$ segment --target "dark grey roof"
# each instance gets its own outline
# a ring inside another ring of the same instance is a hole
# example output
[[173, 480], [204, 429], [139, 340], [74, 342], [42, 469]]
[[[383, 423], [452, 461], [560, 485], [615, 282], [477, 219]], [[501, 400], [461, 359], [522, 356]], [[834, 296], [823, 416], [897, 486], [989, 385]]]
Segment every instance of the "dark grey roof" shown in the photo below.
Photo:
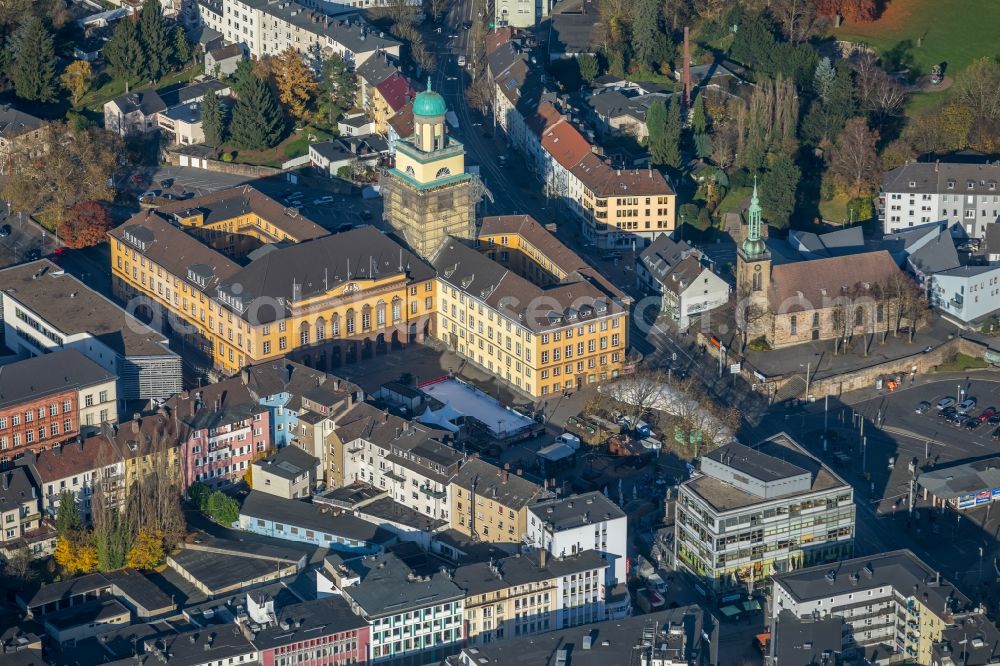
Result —
[[368, 619], [387, 616], [458, 600], [464, 598], [465, 594], [448, 576], [439, 572], [426, 576], [415, 576], [412, 569], [395, 554], [387, 553], [361, 558], [358, 564], [364, 571], [360, 583], [343, 589], [343, 594], [357, 604]]
[[[308, 640], [315, 640], [336, 633], [353, 631], [367, 626], [366, 621], [352, 612], [349, 604], [340, 596], [334, 595], [325, 598], [289, 605], [276, 609], [276, 622], [255, 632], [253, 643], [260, 651]], [[282, 627], [282, 623], [287, 623], [287, 629]]]
[[[226, 663], [229, 658], [252, 654], [256, 651], [252, 643], [233, 625], [215, 625], [204, 628], [145, 640], [145, 647], [148, 652], [156, 652], [158, 643], [162, 643], [162, 651], [168, 655], [167, 662], [173, 666], [193, 666], [214, 662]], [[158, 663], [154, 660], [147, 660], [151, 663]]]
[[543, 501], [533, 505], [528, 510], [549, 526], [555, 531], [559, 531], [576, 528], [585, 525], [608, 520], [623, 519], [627, 516], [617, 505], [600, 492], [594, 491], [588, 493], [550, 500]]
[[597, 0], [584, 0], [576, 3], [564, 2], [558, 5], [567, 5], [561, 8], [557, 5], [555, 12], [537, 28], [540, 34], [539, 41], [547, 47], [550, 57], [583, 53], [596, 53], [599, 47], [598, 41], [603, 27]]
[[929, 275], [956, 268], [960, 263], [954, 240], [949, 230], [945, 229], [909, 254], [907, 261], [914, 271], [920, 274]]
[[323, 141], [310, 144], [310, 149], [313, 150], [322, 157], [333, 162], [353, 159], [355, 156], [340, 140], [330, 140], [328, 141]]
[[128, 609], [117, 600], [104, 598], [92, 600], [85, 603], [73, 605], [45, 615], [41, 621], [59, 631], [87, 625], [93, 626], [108, 623], [105, 621], [131, 613]]
[[241, 508], [241, 515], [268, 520], [312, 530], [322, 533], [375, 545], [384, 544], [393, 540], [394, 536], [383, 528], [345, 513], [335, 513], [326, 507], [298, 500], [285, 499], [257, 491], [251, 491], [245, 499]]
[[23, 590], [19, 590], [18, 594], [29, 609], [36, 609], [51, 603], [94, 592], [108, 586], [109, 582], [106, 576], [100, 573], [93, 573], [56, 582], [38, 588], [33, 594], [27, 593]]
[[[243, 0], [244, 4], [317, 35], [328, 37], [354, 53], [364, 53], [379, 50], [384, 50], [398, 46], [399, 42], [363, 21], [357, 14], [357, 10], [344, 4], [324, 3], [323, 11], [310, 9], [292, 0], [278, 3], [267, 0]], [[324, 20], [324, 16], [339, 11], [339, 18], [331, 18]]]
[[988, 273], [1000, 271], [1000, 265], [970, 265], [960, 266], [946, 270], [936, 272], [936, 276], [963, 278], [974, 278]]
[[141, 112], [144, 116], [149, 116], [166, 110], [168, 106], [156, 91], [151, 89], [145, 89], [126, 93], [116, 98], [112, 101], [123, 114], [129, 114], [137, 111]]
[[185, 103], [174, 106], [169, 109], [161, 115], [173, 120], [189, 124], [195, 124], [201, 121], [201, 104], [196, 102]]
[[973, 461], [939, 467], [922, 473], [917, 478], [918, 484], [934, 496], [943, 499], [955, 499], [962, 496], [991, 490], [1000, 487], [1000, 455]]
[[518, 510], [542, 496], [543, 490], [539, 485], [520, 476], [507, 473], [495, 466], [480, 459], [475, 458], [467, 461], [453, 481], [455, 485], [468, 491], [472, 491], [474, 486], [476, 495], [489, 499], [507, 508]]
[[560, 557], [553, 557], [545, 551], [536, 551], [523, 555], [519, 554], [508, 556], [491, 564], [483, 562], [458, 567], [453, 574], [454, 582], [470, 596], [487, 593], [508, 587], [541, 582], [597, 569], [604, 569], [609, 565], [595, 550], [586, 550], [570, 556]]
[[90, 386], [115, 380], [116, 376], [73, 349], [66, 349], [0, 366], [0, 407], [40, 398], [50, 394], [68, 390], [77, 390]]
[[986, 249], [989, 253], [994, 254], [1000, 253], [1000, 223], [994, 223], [992, 224], [988, 224], [985, 229], [985, 243]]
[[970, 608], [972, 602], [944, 578], [938, 578], [938, 573], [908, 550], [897, 550], [865, 557], [856, 558], [832, 565], [821, 565], [773, 575], [773, 580], [800, 603], [827, 597], [859, 592], [880, 587], [891, 586], [903, 597], [916, 596], [925, 597], [924, 606], [942, 617], [946, 607], [952, 612]]
[[124, 569], [118, 571], [105, 574], [108, 580], [125, 600], [140, 610], [140, 614], [145, 615], [147, 612], [154, 615], [166, 609], [173, 609], [175, 606], [172, 598], [143, 574], [133, 569]]
[[267, 473], [289, 480], [293, 480], [304, 473], [315, 472], [319, 460], [294, 444], [290, 444], [281, 448], [275, 453], [261, 460], [254, 463], [262, 468]]
[[676, 241], [666, 234], [659, 234], [640, 254], [640, 259], [647, 270], [653, 277], [662, 282], [666, 277], [671, 268], [677, 264], [693, 251], [692, 247], [683, 241]]
[[[521, 638], [510, 637], [502, 641], [466, 648], [461, 652], [469, 661], [449, 657], [448, 664], [479, 663], [501, 666], [519, 666], [523, 664], [553, 664], [558, 651], [566, 649], [570, 666], [613, 666], [654, 662], [657, 658], [669, 663], [699, 664], [704, 663], [717, 663], [718, 630], [709, 614], [695, 605], [617, 620], [604, 621]], [[591, 649], [584, 649], [583, 640], [588, 634], [591, 638]]]
[[164, 104], [169, 108], [179, 105], [200, 101], [206, 95], [210, 93], [216, 94], [229, 90], [228, 84], [213, 78], [209, 78], [202, 81], [167, 92], [162, 93], [161, 97]]
[[840, 256], [857, 252], [863, 250], [864, 244], [863, 227], [855, 226], [820, 234], [804, 231], [793, 230], [789, 232], [789, 241], [797, 245], [796, 250], [813, 258]]
[[737, 442], [731, 442], [708, 453], [705, 457], [746, 472], [756, 478], [766, 482], [771, 482], [807, 473], [806, 469], [780, 458], [746, 446]]
[[655, 101], [668, 101], [672, 95], [660, 93], [642, 94], [639, 90], [632, 88], [615, 89], [607, 88], [602, 88], [586, 97], [585, 102], [596, 115], [609, 119], [627, 115], [641, 122], [645, 122], [645, 118], [649, 108]]
[[[833, 666], [837, 663], [836, 658], [843, 649], [843, 637], [844, 619], [839, 616], [828, 616], [821, 618], [800, 619], [789, 610], [782, 610], [774, 621], [772, 637], [772, 655], [777, 663], [783, 666], [818, 666], [822, 664]], [[824, 656], [828, 656], [829, 660], [824, 660]]]
[[387, 496], [375, 500], [354, 509], [364, 516], [369, 516], [379, 521], [390, 521], [427, 533], [432, 533], [447, 525], [447, 521], [431, 518]]
[[932, 663], [941, 664], [951, 663], [966, 666], [984, 666], [1000, 663], [1000, 629], [983, 614], [976, 612], [956, 618], [943, 629], [941, 641], [935, 644], [932, 649]]
[[[922, 163], [916, 162], [897, 167], [886, 174], [883, 183], [883, 191], [893, 193], [951, 193], [959, 195], [989, 194], [1000, 195], [1000, 161], [981, 163], [949, 162]], [[953, 189], [947, 188], [949, 181], [954, 181]], [[915, 186], [910, 187], [911, 181]]]
[[[274, 559], [252, 556], [242, 553], [186, 548], [170, 556], [176, 567], [184, 571], [190, 578], [204, 586], [210, 596], [255, 584], [264, 577], [274, 575], [279, 563]], [[294, 564], [297, 560], [280, 558], [285, 568]]]
[[33, 499], [38, 496], [27, 471], [24, 467], [15, 467], [0, 471], [0, 513], [20, 508], [23, 503]]
[[[417, 256], [371, 226], [364, 226], [271, 252], [225, 280], [222, 288], [238, 284], [246, 298], [267, 297], [287, 300], [309, 298], [356, 279], [384, 278], [394, 274], [407, 273], [412, 280], [423, 281], [433, 278], [433, 270]], [[274, 320], [274, 313], [267, 307], [256, 312], [259, 324]]]
[[13, 108], [8, 105], [0, 106], [0, 136], [9, 140], [25, 133], [39, 129], [44, 123], [44, 121], [36, 117]]
[[[297, 411], [301, 408], [302, 397], [307, 397], [316, 402], [332, 407], [338, 399], [345, 399], [361, 390], [356, 384], [332, 375], [284, 358], [265, 362], [246, 368], [244, 372], [244, 380], [248, 388], [261, 398], [287, 392], [289, 400], [284, 407]], [[321, 394], [317, 389], [323, 389]]]
[[18, 265], [0, 271], [0, 288], [5, 296], [21, 302], [52, 326], [67, 334], [87, 333], [123, 356], [145, 357], [154, 356], [176, 356], [168, 347], [166, 338], [140, 322], [99, 293], [94, 291], [47, 259]]
[[[259, 404], [255, 395], [242, 383], [241, 378], [237, 376], [205, 386], [187, 394], [178, 394], [169, 399], [167, 403], [175, 412], [183, 422], [193, 429], [209, 429], [219, 427], [252, 418], [256, 414], [265, 413], [268, 408]], [[195, 407], [193, 415], [191, 410], [190, 401], [194, 401]]]
[[363, 63], [356, 68], [355, 73], [358, 77], [362, 78], [368, 85], [373, 87], [378, 85], [383, 81], [399, 71], [398, 65], [392, 57], [384, 53], [380, 53], [370, 57]]
[[210, 50], [209, 53], [213, 59], [217, 62], [232, 58], [237, 58], [242, 59], [245, 55], [243, 44], [238, 43], [234, 43], [229, 45]]

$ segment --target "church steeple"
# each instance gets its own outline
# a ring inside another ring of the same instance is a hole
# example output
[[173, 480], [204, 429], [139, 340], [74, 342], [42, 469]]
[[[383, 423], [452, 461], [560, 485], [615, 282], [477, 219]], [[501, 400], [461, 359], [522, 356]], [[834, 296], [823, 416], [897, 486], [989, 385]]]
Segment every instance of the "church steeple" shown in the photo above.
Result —
[[766, 247], [761, 237], [761, 208], [759, 202], [756, 174], [754, 180], [754, 187], [750, 204], [747, 211], [748, 221], [748, 230], [746, 238], [742, 244], [741, 248], [744, 254], [748, 257], [756, 257], [766, 252]]

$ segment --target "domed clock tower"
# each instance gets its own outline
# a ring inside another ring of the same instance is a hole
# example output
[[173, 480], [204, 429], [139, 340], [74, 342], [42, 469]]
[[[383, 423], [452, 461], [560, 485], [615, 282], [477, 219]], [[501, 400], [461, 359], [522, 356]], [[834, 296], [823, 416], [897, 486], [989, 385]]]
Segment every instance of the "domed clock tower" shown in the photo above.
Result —
[[466, 173], [464, 145], [447, 136], [446, 118], [447, 108], [444, 98], [432, 90], [429, 80], [427, 90], [418, 94], [413, 101], [414, 136], [396, 142], [396, 166], [387, 172], [382, 181], [385, 220], [406, 242], [415, 253], [429, 260], [446, 235], [467, 239], [475, 238], [475, 211], [477, 184], [471, 174]]

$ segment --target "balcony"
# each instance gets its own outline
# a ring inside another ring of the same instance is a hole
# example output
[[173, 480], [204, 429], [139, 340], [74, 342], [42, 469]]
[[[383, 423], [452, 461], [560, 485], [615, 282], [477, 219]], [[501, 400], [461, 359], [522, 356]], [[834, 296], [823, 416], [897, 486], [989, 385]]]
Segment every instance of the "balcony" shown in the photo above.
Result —
[[435, 491], [429, 487], [425, 486], [420, 488], [420, 491], [429, 498], [437, 500], [444, 499], [447, 495], [446, 491]]
[[41, 512], [37, 512], [20, 517], [20, 523], [22, 524], [36, 521], [40, 520], [41, 516]]

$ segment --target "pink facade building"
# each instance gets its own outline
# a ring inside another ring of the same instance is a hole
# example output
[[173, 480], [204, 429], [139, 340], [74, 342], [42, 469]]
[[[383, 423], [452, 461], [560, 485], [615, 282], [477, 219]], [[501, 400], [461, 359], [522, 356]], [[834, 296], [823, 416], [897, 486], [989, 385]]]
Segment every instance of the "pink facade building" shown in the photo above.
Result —
[[260, 590], [247, 595], [248, 618], [244, 626], [257, 650], [260, 666], [338, 666], [352, 664], [366, 664], [369, 639], [369, 628], [365, 620], [353, 613], [348, 603], [339, 595], [277, 608], [270, 596]]
[[181, 424], [179, 440], [182, 477], [184, 490], [197, 481], [212, 488], [222, 488], [238, 481], [246, 474], [253, 460], [272, 449], [269, 409], [261, 405], [237, 376], [199, 389], [177, 394], [168, 401], [168, 406], [178, 417]]

